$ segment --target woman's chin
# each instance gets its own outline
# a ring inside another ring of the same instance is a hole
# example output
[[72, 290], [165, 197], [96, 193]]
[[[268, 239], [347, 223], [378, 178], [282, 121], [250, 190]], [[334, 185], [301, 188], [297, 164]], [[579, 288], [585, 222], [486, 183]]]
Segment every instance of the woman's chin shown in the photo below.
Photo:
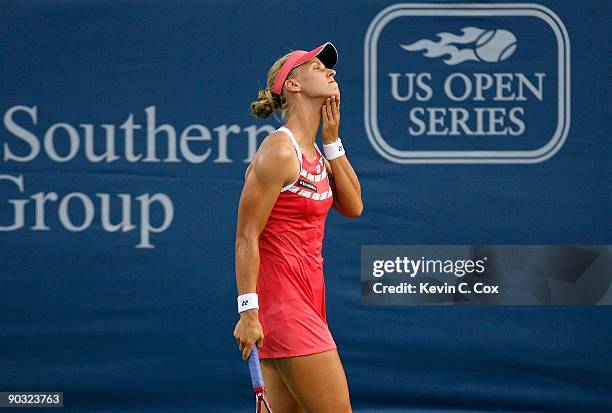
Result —
[[334, 96], [340, 97], [340, 90], [337, 83], [335, 82], [334, 81], [331, 85], [332, 92], [331, 95], [332, 96], [336, 95]]

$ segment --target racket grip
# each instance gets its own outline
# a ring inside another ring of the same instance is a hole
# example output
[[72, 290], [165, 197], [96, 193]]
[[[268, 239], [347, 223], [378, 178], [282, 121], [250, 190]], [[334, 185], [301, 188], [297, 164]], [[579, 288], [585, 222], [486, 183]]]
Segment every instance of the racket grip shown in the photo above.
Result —
[[263, 378], [261, 370], [261, 366], [258, 351], [256, 343], [252, 349], [249, 355], [248, 359], [248, 363], [252, 382], [253, 388], [264, 388], [264, 383]]

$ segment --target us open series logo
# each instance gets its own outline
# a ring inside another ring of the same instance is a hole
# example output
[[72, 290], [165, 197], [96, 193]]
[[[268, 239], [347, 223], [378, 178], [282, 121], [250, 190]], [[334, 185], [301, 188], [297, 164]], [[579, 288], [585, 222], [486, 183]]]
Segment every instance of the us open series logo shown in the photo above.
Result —
[[538, 163], [553, 157], [565, 143], [570, 125], [570, 44], [567, 31], [562, 21], [552, 10], [539, 4], [517, 3], [477, 4], [407, 3], [386, 7], [370, 23], [364, 42], [365, 72], [365, 126], [369, 141], [380, 155], [393, 163]]

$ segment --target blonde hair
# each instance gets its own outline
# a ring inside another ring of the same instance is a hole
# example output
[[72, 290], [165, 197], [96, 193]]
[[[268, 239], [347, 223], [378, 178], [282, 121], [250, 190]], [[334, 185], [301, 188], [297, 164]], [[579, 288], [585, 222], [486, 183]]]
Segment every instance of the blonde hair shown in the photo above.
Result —
[[[282, 113], [283, 118], [287, 118], [289, 114], [290, 110], [286, 97], [283, 92], [279, 97], [271, 92], [275, 81], [283, 65], [291, 53], [291, 51], [277, 60], [270, 68], [267, 75], [267, 87], [258, 93], [258, 99], [251, 103], [251, 113], [260, 118], [267, 118], [273, 113], [275, 109], [280, 109]], [[295, 68], [291, 70], [286, 79], [292, 79], [296, 74]]]

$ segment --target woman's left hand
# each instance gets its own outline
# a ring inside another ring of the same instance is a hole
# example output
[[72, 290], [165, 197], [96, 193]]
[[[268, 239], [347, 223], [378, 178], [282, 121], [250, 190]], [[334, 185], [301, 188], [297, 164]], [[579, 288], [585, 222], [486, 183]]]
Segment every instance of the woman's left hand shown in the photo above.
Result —
[[339, 108], [340, 102], [339, 96], [333, 96], [328, 98], [322, 108], [322, 120], [323, 124], [322, 131], [322, 138], [323, 144], [329, 144], [335, 141], [339, 136], [340, 110]]

